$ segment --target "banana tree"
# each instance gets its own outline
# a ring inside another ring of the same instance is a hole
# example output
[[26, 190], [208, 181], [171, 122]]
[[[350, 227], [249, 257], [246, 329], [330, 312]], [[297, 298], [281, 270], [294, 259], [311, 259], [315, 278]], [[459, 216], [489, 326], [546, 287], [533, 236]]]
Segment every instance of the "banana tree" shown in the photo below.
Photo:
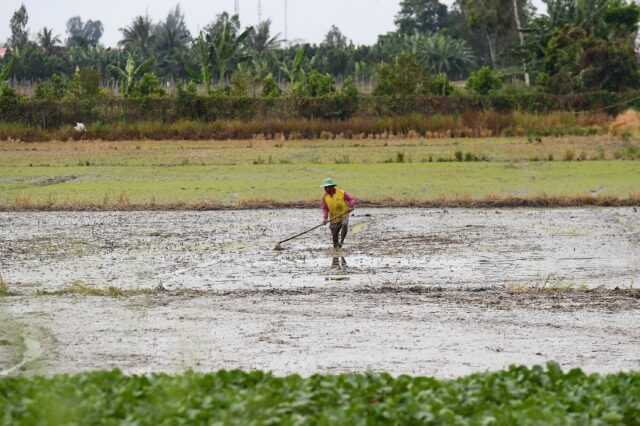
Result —
[[278, 66], [282, 73], [288, 78], [290, 83], [292, 87], [298, 82], [304, 81], [306, 74], [304, 68], [304, 49], [301, 48], [296, 51], [296, 54], [293, 60], [289, 62], [284, 60], [279, 60], [275, 54], [271, 55], [272, 59]]
[[213, 57], [214, 65], [217, 71], [219, 82], [224, 82], [225, 76], [232, 68], [234, 64], [241, 63], [251, 59], [250, 55], [245, 55], [243, 51], [243, 44], [252, 32], [253, 28], [249, 28], [236, 37], [228, 20], [227, 20], [220, 31], [211, 38], [211, 52]]
[[8, 79], [13, 66], [14, 61], [14, 57], [12, 55], [4, 65], [0, 71], [0, 84], [4, 84]]
[[270, 74], [270, 69], [269, 62], [265, 59], [259, 59], [259, 58], [247, 63], [239, 63], [237, 66], [237, 72], [244, 75], [249, 77], [252, 83], [253, 95], [255, 97], [257, 93], [257, 87], [263, 85], [265, 80]]
[[122, 91], [125, 96], [128, 96], [134, 88], [136, 78], [144, 72], [147, 68], [153, 64], [154, 60], [152, 57], [136, 67], [135, 61], [132, 54], [129, 54], [125, 68], [123, 69], [114, 65], [109, 65], [108, 69], [120, 75], [124, 83], [122, 87]]
[[212, 58], [210, 45], [201, 31], [199, 37], [194, 40], [194, 50], [198, 66], [200, 70], [197, 72], [190, 67], [186, 62], [185, 67], [186, 70], [194, 80], [200, 81], [205, 86], [207, 93], [209, 93], [212, 79], [211, 60]]

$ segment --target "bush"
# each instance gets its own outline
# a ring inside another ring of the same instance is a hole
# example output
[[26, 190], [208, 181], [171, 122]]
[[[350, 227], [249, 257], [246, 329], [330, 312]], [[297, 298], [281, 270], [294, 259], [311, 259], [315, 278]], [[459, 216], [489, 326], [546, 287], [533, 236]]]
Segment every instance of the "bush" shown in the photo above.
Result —
[[593, 40], [586, 44], [580, 63], [581, 69], [579, 76], [582, 88], [587, 91], [602, 90], [616, 92], [637, 88], [640, 84], [640, 74], [637, 59], [634, 50], [625, 43], [618, 41], [614, 42], [603, 40]]
[[132, 97], [162, 97], [166, 96], [166, 93], [157, 77], [155, 73], [145, 73], [138, 83], [133, 87], [131, 94]]
[[479, 70], [472, 73], [469, 78], [466, 85], [466, 89], [480, 95], [487, 95], [492, 91], [500, 89], [502, 85], [501, 81], [489, 67], [485, 66]]
[[[393, 124], [385, 129], [403, 134], [411, 130], [424, 134], [428, 131], [449, 132], [455, 137], [479, 135], [480, 129], [490, 131], [492, 135], [511, 134], [526, 134], [532, 129], [538, 129], [541, 137], [571, 130], [575, 134], [597, 133], [612, 121], [607, 112], [575, 115], [567, 112], [593, 110], [616, 104], [628, 106], [630, 99], [639, 98], [638, 92], [615, 93], [597, 92], [575, 95], [557, 96], [541, 93], [518, 96], [492, 94], [487, 96], [469, 95], [399, 97], [377, 97], [360, 95], [348, 77], [341, 92], [315, 98], [297, 96], [276, 98], [231, 96], [229, 85], [216, 90], [215, 96], [198, 94], [194, 83], [190, 83], [186, 89], [179, 85], [175, 97], [158, 97], [126, 98], [101, 95], [96, 98], [80, 99], [67, 95], [62, 102], [43, 99], [26, 99], [18, 96], [5, 84], [5, 95], [0, 98], [0, 122], [15, 123], [53, 129], [80, 122], [90, 124], [99, 121], [105, 124], [140, 123], [159, 120], [170, 123], [186, 120], [262, 120], [268, 123], [283, 120], [304, 118], [341, 119], [358, 116], [368, 120], [378, 118]], [[336, 133], [346, 131], [356, 135], [356, 129], [345, 129]], [[606, 111], [615, 113], [617, 108], [610, 108]], [[554, 113], [549, 111], [568, 111]]]
[[402, 97], [425, 96], [431, 94], [431, 76], [412, 54], [402, 54], [397, 57], [394, 65], [392, 66], [385, 63], [379, 65], [377, 69], [377, 83], [373, 91], [374, 96]]
[[431, 92], [436, 95], [445, 96], [451, 95], [454, 91], [454, 87], [451, 84], [446, 73], [439, 73], [432, 82], [431, 87]]
[[5, 424], [336, 424], [414, 425], [423, 424], [494, 424], [501, 425], [524, 424], [596, 424], [637, 425], [640, 414], [637, 398], [640, 393], [640, 374], [636, 372], [605, 375], [584, 373], [579, 368], [564, 372], [556, 363], [549, 363], [544, 367], [512, 366], [503, 371], [474, 374], [450, 380], [402, 375], [395, 377], [385, 373], [346, 374], [278, 377], [263, 372], [221, 371], [205, 374], [190, 371], [179, 375], [156, 374], [128, 376], [119, 371], [87, 373], [72, 376], [34, 377], [19, 376], [0, 378], [0, 409]]
[[89, 101], [94, 100], [102, 94], [101, 86], [102, 82], [102, 77], [100, 72], [97, 68], [91, 67], [86, 67], [88, 68], [77, 69], [68, 85], [68, 95], [72, 100], [85, 101]]
[[229, 87], [230, 87], [229, 95], [235, 97], [247, 97], [251, 95], [252, 90], [254, 86], [251, 76], [243, 72], [237, 71], [232, 74]]
[[296, 96], [314, 98], [325, 97], [336, 92], [336, 84], [334, 78], [329, 74], [320, 74], [317, 70], [313, 70], [310, 74], [308, 74], [296, 92]]
[[354, 81], [353, 77], [349, 76], [344, 81], [341, 93], [346, 97], [355, 100], [359, 99], [359, 92]]
[[67, 91], [69, 99], [76, 101], [81, 101], [85, 102], [95, 100], [102, 95], [102, 75], [98, 69], [94, 67], [81, 68], [77, 68], [68, 86], [68, 91]]
[[620, 160], [635, 160], [640, 159], [640, 148], [634, 145], [630, 145], [619, 151], [614, 152], [614, 158]]
[[59, 101], [63, 99], [66, 94], [67, 90], [66, 83], [62, 77], [57, 74], [53, 74], [50, 81], [46, 82], [40, 83], [36, 86], [35, 94], [35, 98], [39, 100], [52, 101]]
[[13, 90], [9, 85], [0, 82], [0, 121], [4, 118], [8, 122], [18, 121], [21, 117], [21, 110], [20, 106], [25, 100]]
[[340, 118], [345, 118], [349, 117], [353, 115], [358, 111], [359, 107], [360, 95], [353, 79], [351, 76], [350, 76], [345, 79], [340, 96], [342, 110], [340, 114]]
[[266, 98], [279, 98], [282, 94], [282, 90], [276, 82], [273, 75], [270, 72], [263, 82], [262, 96]]

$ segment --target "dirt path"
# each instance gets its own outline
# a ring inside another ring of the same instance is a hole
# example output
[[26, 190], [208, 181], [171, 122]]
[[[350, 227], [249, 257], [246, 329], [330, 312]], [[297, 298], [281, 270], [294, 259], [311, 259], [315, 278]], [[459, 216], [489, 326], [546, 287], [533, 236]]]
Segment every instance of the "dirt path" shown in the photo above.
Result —
[[[12, 296], [0, 298], [0, 315], [15, 326], [0, 327], [0, 372], [9, 370], [26, 357], [25, 374], [71, 372], [117, 367], [129, 372], [207, 370], [223, 368], [266, 369], [280, 374], [371, 370], [448, 377], [515, 364], [535, 364], [554, 359], [565, 366], [605, 372], [640, 368], [640, 292], [628, 288], [640, 284], [640, 215], [631, 209], [509, 210], [449, 210], [374, 209], [358, 211], [346, 251], [328, 251], [329, 236], [323, 231], [286, 246], [282, 253], [271, 250], [276, 240], [316, 223], [317, 211], [301, 210], [189, 213], [44, 213], [0, 214], [0, 270]], [[133, 290], [154, 289], [147, 294], [117, 298], [86, 295], [87, 289], [110, 287]], [[63, 292], [57, 295], [42, 295], [37, 292]]]

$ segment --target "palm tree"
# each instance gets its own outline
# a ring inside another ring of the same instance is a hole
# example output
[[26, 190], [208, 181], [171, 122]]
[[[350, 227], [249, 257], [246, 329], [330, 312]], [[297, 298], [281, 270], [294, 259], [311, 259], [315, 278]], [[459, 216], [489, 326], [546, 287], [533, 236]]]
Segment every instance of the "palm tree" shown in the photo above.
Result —
[[58, 35], [53, 36], [53, 30], [48, 28], [45, 26], [37, 35], [39, 45], [46, 53], [50, 55], [61, 41], [60, 36]]
[[101, 21], [97, 20], [95, 21], [89, 20], [84, 23], [80, 17], [76, 16], [69, 19], [66, 24], [68, 37], [66, 43], [68, 47], [77, 47], [82, 49], [93, 46], [97, 46], [104, 30]]
[[172, 52], [179, 49], [185, 49], [191, 38], [191, 35], [186, 25], [183, 14], [179, 5], [176, 5], [175, 9], [169, 12], [165, 21], [160, 23], [156, 26], [154, 31], [156, 39], [157, 46], [159, 50], [167, 52]]
[[88, 47], [83, 49], [79, 48], [70, 48], [67, 54], [70, 62], [79, 66], [82, 68], [88, 67], [92, 67], [104, 72], [110, 64], [118, 64], [126, 62], [126, 56], [124, 57], [123, 53], [117, 49], [105, 48], [99, 45], [92, 47]]
[[467, 43], [463, 40], [454, 38], [444, 34], [438, 33], [428, 36], [416, 33], [412, 36], [407, 38], [409, 49], [427, 69], [436, 74], [445, 73], [449, 75], [453, 74], [459, 76], [463, 74], [475, 65], [476, 59]]
[[131, 25], [120, 29], [123, 37], [118, 44], [128, 51], [135, 51], [146, 57], [150, 56], [156, 36], [153, 31], [153, 24], [148, 15], [143, 16], [139, 16], [134, 19]]
[[269, 52], [280, 48], [281, 41], [279, 40], [279, 33], [272, 37], [270, 33], [271, 19], [266, 20], [261, 22], [255, 27], [255, 31], [252, 32], [247, 41], [248, 48], [253, 54], [255, 58], [264, 58]]
[[240, 63], [252, 58], [248, 55], [245, 55], [243, 51], [243, 44], [252, 32], [253, 28], [249, 28], [236, 37], [233, 33], [232, 27], [227, 19], [223, 25], [221, 31], [213, 35], [211, 40], [212, 58], [214, 61], [214, 66], [217, 71], [219, 81], [223, 82], [227, 73], [232, 67], [234, 63]]
[[165, 20], [157, 24], [153, 30], [156, 40], [155, 40], [157, 59], [157, 68], [174, 77], [180, 76], [183, 72], [181, 66], [184, 63], [188, 45], [191, 40], [191, 35], [186, 25], [184, 16], [178, 4], [174, 9], [169, 12]]
[[108, 69], [120, 75], [124, 83], [122, 87], [122, 90], [125, 96], [128, 96], [134, 88], [136, 78], [146, 70], [150, 66], [154, 63], [154, 59], [149, 59], [136, 67], [135, 61], [132, 54], [129, 52], [127, 63], [124, 69], [121, 68], [114, 65], [109, 65]]

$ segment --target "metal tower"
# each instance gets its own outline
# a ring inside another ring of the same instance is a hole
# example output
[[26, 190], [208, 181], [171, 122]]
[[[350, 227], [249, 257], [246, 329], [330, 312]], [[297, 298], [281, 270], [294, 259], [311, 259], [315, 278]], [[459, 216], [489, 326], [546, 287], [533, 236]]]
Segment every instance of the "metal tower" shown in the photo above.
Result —
[[284, 0], [284, 40], [285, 46], [288, 45], [288, 1]]
[[239, 8], [240, 10], [239, 4], [239, 0], [235, 0], [234, 3], [234, 13], [237, 15], [239, 15]]
[[260, 24], [262, 21], [262, 4], [261, 0], [258, 0], [258, 23]]

